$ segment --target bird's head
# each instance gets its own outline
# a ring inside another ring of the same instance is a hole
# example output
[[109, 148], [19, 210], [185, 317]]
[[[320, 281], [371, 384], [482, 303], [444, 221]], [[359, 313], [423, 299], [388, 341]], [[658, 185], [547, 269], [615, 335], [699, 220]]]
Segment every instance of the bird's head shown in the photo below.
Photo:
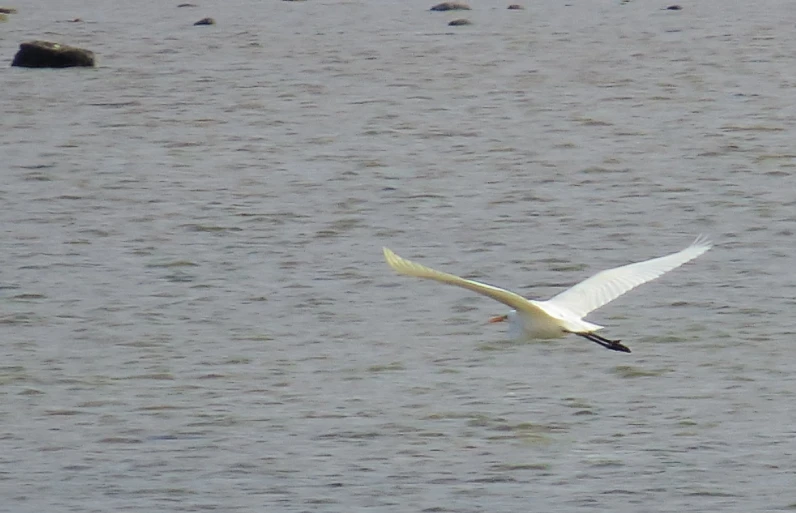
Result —
[[509, 325], [509, 337], [513, 339], [521, 338], [522, 330], [522, 323], [519, 318], [517, 311], [511, 310], [510, 312], [504, 315], [495, 316], [489, 319], [489, 323], [507, 322]]
[[504, 314], [506, 315], [502, 315], [491, 317], [488, 321], [488, 323], [495, 323], [507, 321], [509, 316], [508, 314]]
[[514, 323], [517, 318], [517, 313], [515, 310], [511, 310], [508, 314], [491, 317], [488, 321], [488, 323], [492, 323], [505, 322]]

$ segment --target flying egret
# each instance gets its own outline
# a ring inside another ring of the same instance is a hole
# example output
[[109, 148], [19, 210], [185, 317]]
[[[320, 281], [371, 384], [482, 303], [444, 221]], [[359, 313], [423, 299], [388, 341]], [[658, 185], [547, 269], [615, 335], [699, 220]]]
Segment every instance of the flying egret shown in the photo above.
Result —
[[490, 297], [512, 308], [508, 314], [491, 318], [490, 322], [508, 321], [511, 333], [519, 340], [540, 339], [557, 339], [572, 333], [594, 342], [608, 349], [629, 353], [630, 349], [617, 340], [610, 340], [594, 333], [604, 327], [582, 320], [586, 315], [634, 288], [686, 263], [700, 256], [712, 247], [712, 243], [705, 236], [699, 236], [689, 247], [669, 255], [602, 271], [546, 301], [530, 300], [510, 291], [429, 268], [401, 257], [384, 246], [383, 251], [387, 263], [400, 274], [433, 280], [467, 289]]

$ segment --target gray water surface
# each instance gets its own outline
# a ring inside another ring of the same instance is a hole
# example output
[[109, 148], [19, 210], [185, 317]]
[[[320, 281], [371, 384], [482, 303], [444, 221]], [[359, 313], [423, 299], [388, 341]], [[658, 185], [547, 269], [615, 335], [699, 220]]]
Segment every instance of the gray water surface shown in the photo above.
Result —
[[[378, 512], [738, 512], [786, 510], [796, 508], [794, 333], [796, 52], [796, 11], [788, 1], [685, 3], [682, 11], [662, 10], [666, 2], [536, 0], [513, 12], [500, 2], [474, 2], [471, 12], [431, 13], [422, 1], [201, 2], [198, 8], [176, 9], [177, 2], [26, 1], [0, 30], [0, 55], [10, 63], [20, 41], [46, 39], [93, 49], [101, 60], [98, 69], [36, 70], [1, 68], [0, 308], [0, 510], [12, 512], [205, 511]], [[521, 345], [506, 343], [504, 328], [484, 322], [505, 307], [466, 291], [395, 275], [380, 256], [383, 245], [429, 265], [544, 299], [602, 269], [678, 251], [703, 231], [718, 244], [705, 256], [589, 316], [633, 349], [632, 355], [612, 352], [577, 338]], [[211, 28], [190, 25], [206, 15], [217, 19]], [[447, 27], [448, 20], [470, 18], [471, 26]]]

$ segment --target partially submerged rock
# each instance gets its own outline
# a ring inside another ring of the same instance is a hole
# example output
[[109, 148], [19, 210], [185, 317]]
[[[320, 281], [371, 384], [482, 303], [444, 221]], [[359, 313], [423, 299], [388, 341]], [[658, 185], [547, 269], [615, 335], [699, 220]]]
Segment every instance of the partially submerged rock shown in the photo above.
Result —
[[92, 51], [52, 42], [42, 41], [29, 41], [21, 44], [19, 50], [12, 61], [12, 66], [36, 68], [94, 67], [96, 63], [95, 55]]
[[3, 14], [15, 14], [17, 13], [17, 9], [15, 8], [4, 7], [0, 7], [0, 13]]
[[212, 18], [208, 17], [200, 20], [194, 23], [194, 26], [207, 25], [215, 25], [215, 20]]
[[461, 10], [470, 10], [469, 5], [463, 3], [457, 2], [444, 2], [433, 6], [429, 9], [432, 11], [438, 11]]
[[449, 22], [448, 25], [451, 26], [457, 26], [470, 25], [472, 24], [470, 20], [461, 18], [463, 19], [455, 19]]
[[512, 4], [508, 6], [509, 11], [510, 10], [524, 10], [524, 8], [522, 5], [518, 4]]

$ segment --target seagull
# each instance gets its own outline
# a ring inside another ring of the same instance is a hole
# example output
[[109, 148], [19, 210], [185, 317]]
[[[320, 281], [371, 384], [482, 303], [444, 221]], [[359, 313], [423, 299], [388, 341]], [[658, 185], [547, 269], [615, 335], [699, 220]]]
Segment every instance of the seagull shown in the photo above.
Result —
[[611, 350], [630, 353], [630, 349], [618, 340], [610, 340], [595, 333], [604, 327], [584, 320], [587, 314], [601, 307], [634, 288], [652, 280], [702, 255], [713, 246], [707, 237], [700, 235], [690, 246], [678, 252], [644, 261], [602, 271], [546, 301], [531, 300], [511, 291], [429, 268], [401, 257], [388, 248], [382, 248], [387, 264], [400, 274], [433, 280], [467, 289], [485, 295], [513, 308], [508, 314], [490, 318], [490, 323], [508, 321], [513, 338], [520, 340], [543, 339], [558, 339], [570, 334], [575, 334]]

